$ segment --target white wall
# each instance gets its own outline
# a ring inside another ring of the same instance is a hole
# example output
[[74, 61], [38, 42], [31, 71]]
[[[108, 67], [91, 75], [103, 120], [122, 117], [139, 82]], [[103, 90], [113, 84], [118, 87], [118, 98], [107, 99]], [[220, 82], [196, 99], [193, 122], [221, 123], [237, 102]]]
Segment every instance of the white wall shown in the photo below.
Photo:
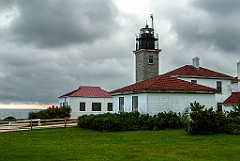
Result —
[[233, 106], [231, 105], [223, 105], [223, 109], [221, 110], [231, 112], [229, 111], [233, 110]]
[[205, 105], [206, 109], [207, 108], [213, 107], [215, 111], [217, 108], [216, 109], [215, 95], [213, 94], [191, 94], [171, 93], [153, 93], [145, 94], [147, 93], [144, 93], [140, 94], [134, 94], [127, 95], [113, 96], [113, 106], [115, 111], [118, 111], [119, 101], [119, 97], [124, 97], [124, 108], [125, 112], [131, 112], [132, 110], [132, 96], [138, 96], [138, 111], [143, 114], [156, 114], [160, 112], [166, 111], [167, 112], [171, 111], [176, 112], [183, 112], [186, 108], [190, 106], [190, 103], [192, 103], [195, 101], [199, 102], [201, 105]]
[[156, 114], [163, 111], [170, 112], [168, 111], [178, 112], [182, 113], [187, 107], [190, 107], [190, 103], [193, 103], [194, 101], [198, 102], [202, 105], [205, 105], [206, 109], [207, 108], [213, 107], [215, 111], [216, 109], [216, 105], [215, 98], [214, 94], [191, 94], [171, 93], [165, 93], [157, 94], [151, 93], [153, 94], [148, 94], [148, 113], [151, 114]]
[[[72, 118], [76, 118], [83, 115], [88, 114], [100, 114], [110, 112], [112, 113], [114, 111], [108, 111], [107, 106], [108, 108], [108, 103], [112, 103], [112, 98], [102, 98], [84, 97], [67, 97], [66, 100], [67, 103], [68, 101], [68, 105], [72, 108], [71, 117]], [[92, 104], [93, 102], [97, 103], [101, 103], [101, 111], [92, 111]], [[80, 102], [85, 102], [85, 111], [80, 111]], [[61, 102], [62, 104], [65, 101], [64, 98], [60, 98], [59, 101], [59, 107]]]
[[215, 82], [219, 81], [222, 82], [222, 93], [216, 94], [216, 102], [224, 102], [231, 94], [231, 90], [232, 92], [231, 87], [232, 87], [231, 84], [231, 80], [217, 79], [198, 78], [183, 78], [181, 77], [180, 79], [191, 82], [191, 80], [197, 80], [197, 84], [203, 85], [209, 87], [213, 88], [217, 88], [216, 84], [218, 84]]
[[131, 112], [132, 110], [132, 97], [134, 96], [138, 96], [138, 111], [142, 113], [147, 113], [147, 94], [143, 94], [145, 93], [141, 94], [131, 94], [127, 95], [113, 96], [113, 106], [114, 112], [118, 112], [119, 110], [119, 97], [124, 97], [124, 112]]
[[[237, 68], [238, 80], [240, 80], [240, 60], [237, 64]], [[240, 82], [238, 82], [238, 91], [240, 91]]]
[[238, 86], [240, 83], [232, 83], [231, 86], [232, 92], [238, 92], [239, 91], [239, 87]]

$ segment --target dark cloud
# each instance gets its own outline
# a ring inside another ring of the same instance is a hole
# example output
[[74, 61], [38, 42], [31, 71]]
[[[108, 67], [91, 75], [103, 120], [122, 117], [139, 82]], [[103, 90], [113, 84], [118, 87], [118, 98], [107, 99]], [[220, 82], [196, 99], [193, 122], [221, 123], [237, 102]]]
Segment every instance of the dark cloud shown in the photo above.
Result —
[[[77, 88], [81, 85], [87, 85], [100, 86], [105, 89], [110, 91], [114, 89], [134, 83], [135, 61], [133, 51], [135, 48], [135, 33], [139, 32], [139, 29], [145, 25], [145, 20], [150, 18], [147, 12], [145, 17], [139, 17], [138, 13], [131, 14], [120, 12], [115, 5], [113, 0], [73, 0], [69, 1], [61, 0], [33, 0], [29, 1], [21, 0], [0, 0], [0, 102], [36, 102], [49, 104], [58, 102], [57, 97]], [[191, 59], [195, 56], [199, 56], [201, 65], [208, 68], [228, 74], [235, 74], [236, 63], [240, 49], [238, 44], [240, 36], [239, 33], [239, 23], [236, 19], [239, 11], [233, 7], [233, 11], [225, 8], [224, 13], [214, 7], [215, 1], [201, 1], [187, 0], [182, 3], [177, 3], [173, 1], [158, 1], [150, 3], [150, 9], [154, 15], [155, 32], [159, 34], [159, 43], [162, 50], [160, 54], [160, 69], [161, 73], [169, 71], [186, 64], [191, 64]], [[227, 5], [224, 1], [217, 1], [220, 3], [215, 6], [233, 5], [231, 0]], [[240, 2], [235, 1], [236, 5]], [[226, 56], [228, 59], [226, 63]]]
[[70, 44], [74, 44], [89, 43], [94, 41], [100, 38], [109, 37], [112, 31], [116, 29], [117, 25], [114, 18], [117, 14], [117, 10], [112, 1], [108, 0], [100, 1], [96, 0], [92, 1], [85, 0], [77, 1], [79, 0], [67, 1], [62, 0], [40, 1], [35, 0], [31, 1], [16, 1], [18, 10], [20, 15], [12, 22], [12, 30], [19, 42], [31, 43], [35, 44], [40, 47], [59, 47], [66, 46]]
[[[238, 32], [240, 28], [239, 17], [240, 9], [239, 11], [240, 1], [236, 0], [231, 0], [227, 1], [223, 0], [215, 0], [209, 1], [205, 0], [197, 1], [199, 0], [194, 0], [193, 2], [192, 0], [192, 5], [197, 9], [204, 10], [207, 14], [204, 21], [210, 25], [208, 30], [205, 26], [206, 33], [202, 33], [196, 32], [197, 34], [193, 35], [193, 37], [198, 37], [200, 41], [202, 40], [207, 41], [210, 43], [214, 43], [215, 46], [221, 50], [225, 51], [226, 52], [231, 52], [235, 53], [236, 51], [240, 50], [240, 45], [239, 47], [238, 43], [240, 40], [240, 33]], [[198, 25], [197, 30], [194, 31], [200, 31], [203, 26], [205, 22], [201, 22], [199, 23], [203, 25]], [[194, 39], [190, 39], [191, 41]]]
[[213, 14], [217, 16], [223, 17], [228, 16], [234, 14], [238, 14], [239, 16], [239, 11], [240, 1], [238, 0], [204, 0], [193, 0], [191, 4], [195, 7], [198, 8], [200, 8], [206, 11], [211, 14]]
[[1, 1], [0, 10], [6, 15], [12, 16], [10, 23], [2, 28], [0, 27], [1, 34], [0, 41], [0, 54], [1, 58], [0, 63], [0, 102], [27, 102], [54, 103], [58, 102], [57, 97], [81, 85], [98, 85], [109, 90], [115, 88], [118, 83], [109, 85], [108, 81], [113, 75], [119, 79], [123, 78], [125, 68], [122, 63], [114, 58], [113, 52], [121, 57], [125, 57], [124, 54], [120, 55], [116, 49], [115, 45], [106, 44], [111, 41], [116, 43], [117, 39], [114, 39], [114, 35], [119, 29], [116, 18], [119, 12], [114, 3], [110, 0], [105, 0], [101, 1], [95, 0], [90, 1], [84, 0], [79, 1], [75, 0], [70, 2], [63, 0], [40, 1], [36, 0], [30, 1], [16, 1]]
[[[184, 45], [188, 45], [189, 47], [204, 43], [206, 48], [213, 46], [220, 52], [222, 51], [234, 54], [240, 50], [240, 46], [237, 44], [240, 40], [240, 32], [239, 34], [240, 27], [239, 16], [240, 12], [239, 8], [240, 4], [240, 1], [234, 0], [227, 1], [223, 0], [213, 0], [209, 1], [205, 0], [192, 0], [186, 5], [178, 4], [180, 5], [170, 3], [169, 7], [163, 11], [157, 12], [164, 14], [158, 16], [163, 16], [169, 20], [171, 24], [171, 28], [176, 34], [180, 43]], [[168, 9], [174, 6], [174, 10]]]
[[15, 1], [17, 0], [1, 0], [0, 3], [0, 12], [7, 9], [11, 8], [15, 5]]

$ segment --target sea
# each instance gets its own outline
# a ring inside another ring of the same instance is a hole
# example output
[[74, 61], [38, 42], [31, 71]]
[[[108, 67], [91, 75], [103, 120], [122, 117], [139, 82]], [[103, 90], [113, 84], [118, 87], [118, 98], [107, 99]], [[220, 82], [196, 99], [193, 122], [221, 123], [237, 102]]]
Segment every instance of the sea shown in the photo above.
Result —
[[44, 110], [42, 109], [27, 109], [19, 108], [21, 109], [13, 108], [0, 108], [0, 120], [4, 120], [2, 119], [9, 117], [13, 117], [17, 119], [28, 119], [28, 114], [31, 112], [37, 112], [41, 110]]

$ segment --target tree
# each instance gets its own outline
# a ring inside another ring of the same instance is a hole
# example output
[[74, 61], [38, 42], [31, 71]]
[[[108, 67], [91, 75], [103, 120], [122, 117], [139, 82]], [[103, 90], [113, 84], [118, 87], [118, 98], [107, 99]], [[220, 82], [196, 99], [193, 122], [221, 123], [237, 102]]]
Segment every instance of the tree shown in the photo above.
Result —
[[28, 117], [30, 119], [44, 119], [61, 118], [68, 118], [72, 115], [70, 115], [71, 111], [71, 107], [69, 106], [65, 106], [61, 107], [55, 106], [57, 107], [52, 106], [45, 110], [42, 110], [38, 112], [30, 112]]

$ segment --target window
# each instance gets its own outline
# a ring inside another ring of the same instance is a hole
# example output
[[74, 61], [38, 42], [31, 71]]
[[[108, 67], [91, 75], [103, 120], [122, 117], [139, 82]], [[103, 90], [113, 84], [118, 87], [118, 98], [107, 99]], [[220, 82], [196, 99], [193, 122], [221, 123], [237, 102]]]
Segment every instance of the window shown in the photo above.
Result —
[[153, 55], [149, 55], [148, 59], [149, 57], [149, 64], [153, 64], [154, 62]]
[[85, 102], [80, 102], [80, 111], [85, 111]]
[[217, 110], [218, 112], [222, 111], [222, 103], [217, 103]]
[[113, 111], [113, 107], [112, 106], [113, 104], [112, 103], [108, 103], [108, 111]]
[[133, 96], [132, 99], [132, 111], [138, 111], [138, 96]]
[[219, 93], [222, 93], [222, 82], [221, 81], [217, 81], [217, 88]]
[[191, 83], [193, 83], [197, 84], [197, 80], [191, 80]]
[[92, 103], [92, 111], [101, 111], [101, 103]]
[[124, 97], [119, 97], [119, 112], [124, 112]]
[[68, 102], [64, 102], [63, 105], [64, 107], [68, 107]]

